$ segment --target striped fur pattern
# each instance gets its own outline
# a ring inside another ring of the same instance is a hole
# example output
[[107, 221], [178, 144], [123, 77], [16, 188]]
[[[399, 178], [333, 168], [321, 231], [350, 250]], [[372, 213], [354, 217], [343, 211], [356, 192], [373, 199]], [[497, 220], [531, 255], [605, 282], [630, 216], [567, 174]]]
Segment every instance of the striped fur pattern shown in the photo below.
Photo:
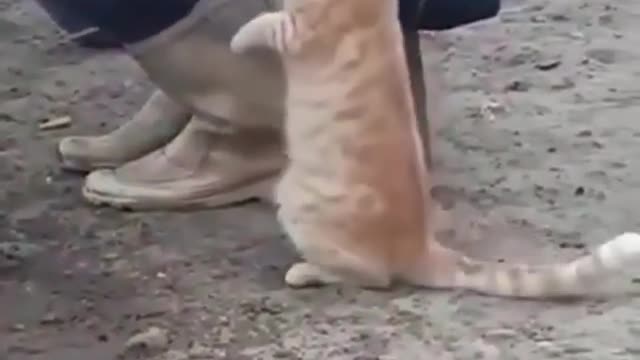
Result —
[[425, 287], [469, 289], [489, 295], [528, 298], [544, 298], [587, 295], [595, 280], [615, 272], [630, 263], [640, 260], [640, 234], [626, 233], [607, 242], [588, 255], [571, 262], [533, 267], [514, 263], [495, 263], [469, 258], [436, 242], [429, 224], [429, 179], [417, 129], [400, 27], [397, 18], [397, 0], [285, 0], [284, 10], [259, 15], [240, 29], [231, 41], [232, 51], [241, 53], [255, 47], [269, 47], [281, 54], [288, 80], [285, 132], [290, 162], [276, 188], [275, 198], [279, 206], [278, 219], [305, 260], [290, 267], [285, 276], [286, 284], [296, 287], [348, 282], [364, 287], [383, 288], [398, 280]]

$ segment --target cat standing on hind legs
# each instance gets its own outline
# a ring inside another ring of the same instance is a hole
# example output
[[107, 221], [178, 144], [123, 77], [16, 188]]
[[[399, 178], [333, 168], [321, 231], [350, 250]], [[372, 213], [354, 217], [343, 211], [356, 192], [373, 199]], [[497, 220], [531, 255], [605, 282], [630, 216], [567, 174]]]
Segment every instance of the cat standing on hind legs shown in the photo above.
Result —
[[473, 259], [445, 247], [435, 241], [429, 221], [429, 176], [417, 128], [400, 26], [397, 20], [397, 0], [288, 0], [282, 11], [262, 14], [240, 28], [231, 41], [232, 51], [243, 52], [253, 47], [271, 47], [281, 54], [287, 79], [285, 135], [289, 163], [277, 187], [278, 220], [306, 261], [293, 265], [284, 278], [291, 287], [344, 282], [349, 282], [366, 287], [386, 288], [395, 279], [427, 287], [468, 289], [491, 295], [536, 298], [587, 295], [595, 279], [640, 261], [640, 234], [627, 233], [610, 240], [588, 255], [571, 262], [536, 267], [513, 263], [499, 264]]

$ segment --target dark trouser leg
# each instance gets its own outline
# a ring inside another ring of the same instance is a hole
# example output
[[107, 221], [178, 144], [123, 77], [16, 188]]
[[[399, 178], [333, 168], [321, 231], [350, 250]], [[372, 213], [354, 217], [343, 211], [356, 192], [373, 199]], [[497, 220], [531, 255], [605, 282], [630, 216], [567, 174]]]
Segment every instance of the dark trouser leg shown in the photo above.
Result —
[[424, 79], [424, 71], [421, 52], [419, 35], [417, 31], [405, 31], [404, 35], [405, 51], [410, 74], [411, 84], [419, 130], [424, 150], [424, 154], [427, 165], [430, 169], [432, 162], [430, 140], [430, 131], [429, 120], [427, 116], [426, 101], [427, 96]]
[[451, 29], [491, 18], [497, 15], [501, 7], [501, 0], [400, 0], [401, 6], [403, 2], [408, 4], [406, 6], [410, 7], [409, 3], [417, 3], [419, 7], [417, 23], [417, 28], [424, 30], [436, 31]]
[[432, 164], [432, 154], [430, 140], [430, 130], [434, 120], [427, 115], [434, 112], [427, 111], [427, 106], [431, 106], [427, 100], [427, 96], [434, 96], [427, 93], [424, 78], [425, 74], [420, 45], [419, 30], [446, 30], [493, 17], [498, 13], [502, 0], [399, 0], [399, 17], [405, 32], [405, 51], [411, 79], [411, 83], [418, 122], [418, 127], [423, 143], [425, 159], [429, 168]]

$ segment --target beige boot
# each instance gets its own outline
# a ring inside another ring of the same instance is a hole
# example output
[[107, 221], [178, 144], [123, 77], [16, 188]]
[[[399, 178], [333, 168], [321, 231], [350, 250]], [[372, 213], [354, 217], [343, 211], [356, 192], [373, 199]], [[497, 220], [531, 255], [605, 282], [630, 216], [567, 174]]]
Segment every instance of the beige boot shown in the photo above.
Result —
[[188, 108], [173, 101], [158, 89], [149, 99], [140, 111], [129, 121], [109, 134], [98, 136], [73, 136], [62, 139], [58, 146], [58, 152], [63, 167], [70, 170], [87, 171], [100, 168], [113, 168], [140, 157], [166, 144], [172, 139], [184, 128], [191, 116]]
[[194, 118], [186, 127], [169, 145], [116, 169], [105, 169], [92, 172], [87, 178], [83, 190], [85, 198], [95, 204], [135, 210], [159, 210], [195, 208], [212, 208], [231, 204], [255, 198], [269, 198], [275, 181], [285, 161], [280, 144], [280, 133], [272, 128], [256, 128], [240, 130], [232, 134], [224, 134], [206, 122]]
[[242, 56], [231, 53], [228, 48], [229, 39], [241, 25], [259, 13], [273, 8], [264, 0], [229, 1], [202, 1], [187, 18], [152, 38], [128, 49], [153, 82], [172, 98], [188, 107], [196, 116], [168, 146], [114, 170], [101, 170], [93, 172], [87, 177], [83, 193], [90, 202], [140, 210], [169, 209], [222, 206], [270, 194], [272, 185], [284, 164], [281, 137], [285, 84], [279, 59], [273, 51]]

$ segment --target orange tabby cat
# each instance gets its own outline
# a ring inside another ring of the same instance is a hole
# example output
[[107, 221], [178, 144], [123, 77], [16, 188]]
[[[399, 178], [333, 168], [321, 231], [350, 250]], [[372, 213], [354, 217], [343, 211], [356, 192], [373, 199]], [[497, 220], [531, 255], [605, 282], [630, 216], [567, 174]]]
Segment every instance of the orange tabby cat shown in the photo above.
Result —
[[290, 163], [277, 187], [275, 196], [279, 206], [278, 219], [306, 261], [295, 264], [288, 271], [284, 280], [292, 287], [344, 282], [352, 282], [364, 287], [386, 288], [395, 279], [426, 287], [471, 289], [482, 293], [503, 296], [538, 298], [586, 294], [596, 278], [624, 267], [628, 262], [640, 260], [640, 234], [626, 233], [602, 245], [592, 254], [568, 263], [534, 267], [524, 265], [491, 263], [466, 257], [437, 243], [429, 226], [429, 180], [419, 139], [397, 13], [397, 0], [284, 0], [284, 10], [260, 15], [242, 27], [232, 39], [231, 49], [239, 53], [254, 47], [269, 47], [281, 53], [288, 79], [287, 116], [285, 130]]

